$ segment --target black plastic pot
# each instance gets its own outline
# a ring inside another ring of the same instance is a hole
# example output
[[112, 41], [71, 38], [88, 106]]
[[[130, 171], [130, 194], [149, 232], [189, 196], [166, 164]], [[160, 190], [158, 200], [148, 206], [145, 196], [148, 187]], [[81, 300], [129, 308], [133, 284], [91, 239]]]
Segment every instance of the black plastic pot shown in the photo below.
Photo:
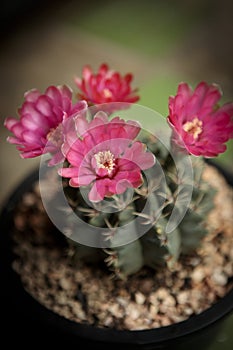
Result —
[[[2, 211], [0, 219], [1, 230], [0, 231], [0, 273], [1, 277], [0, 294], [0, 303], [1, 319], [3, 322], [3, 327], [1, 327], [1, 342], [5, 338], [8, 348], [16, 342], [20, 346], [24, 346], [24, 348], [36, 348], [49, 345], [55, 347], [60, 346], [69, 347], [74, 347], [78, 349], [83, 349], [89, 346], [94, 349], [110, 349], [114, 348], [127, 349], [152, 349], [194, 349], [203, 350], [207, 348], [220, 328], [226, 318], [233, 310], [233, 289], [218, 302], [207, 310], [184, 321], [173, 325], [150, 330], [136, 331], [119, 331], [111, 329], [101, 329], [87, 325], [75, 323], [64, 318], [49, 310], [40, 304], [24, 290], [19, 277], [11, 268], [11, 264], [13, 257], [11, 245], [12, 212], [16, 204], [20, 199], [23, 193], [30, 189], [34, 181], [38, 180], [38, 172], [37, 170], [24, 180], [12, 194], [6, 203]], [[233, 185], [233, 176], [217, 166], [231, 185]]]

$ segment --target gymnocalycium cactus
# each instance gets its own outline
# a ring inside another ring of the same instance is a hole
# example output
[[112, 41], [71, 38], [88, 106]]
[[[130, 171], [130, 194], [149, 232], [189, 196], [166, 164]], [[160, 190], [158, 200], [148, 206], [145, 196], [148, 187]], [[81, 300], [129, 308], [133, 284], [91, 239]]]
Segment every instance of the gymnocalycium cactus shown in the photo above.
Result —
[[[96, 262], [102, 259], [108, 268], [121, 278], [136, 272], [144, 266], [155, 268], [165, 264], [171, 268], [180, 255], [195, 250], [201, 243], [202, 238], [207, 234], [206, 219], [213, 206], [214, 190], [202, 177], [202, 172], [206, 164], [204, 158], [214, 157], [226, 150], [226, 142], [233, 137], [233, 102], [219, 107], [217, 103], [221, 96], [220, 90], [215, 84], [199, 83], [194, 91], [185, 83], [179, 84], [176, 96], [169, 97], [169, 114], [165, 121], [170, 134], [164, 137], [156, 128], [156, 119], [150, 120], [154, 130], [150, 131], [143, 129], [140, 123], [127, 117], [131, 109], [145, 115], [149, 111], [136, 104], [138, 100], [137, 89], [131, 89], [132, 74], [122, 76], [117, 72], [111, 71], [106, 64], [102, 64], [96, 76], [89, 66], [84, 67], [82, 78], [76, 78], [75, 82], [79, 89], [77, 103], [72, 103], [72, 90], [67, 86], [51, 86], [42, 94], [34, 89], [25, 94], [25, 100], [19, 111], [20, 119], [6, 118], [4, 126], [15, 135], [8, 138], [9, 143], [16, 144], [23, 158], [30, 158], [49, 154], [48, 167], [56, 169], [69, 209], [65, 215], [65, 222], [62, 229], [68, 238], [75, 262]], [[56, 203], [49, 201], [49, 207], [56, 207]]]

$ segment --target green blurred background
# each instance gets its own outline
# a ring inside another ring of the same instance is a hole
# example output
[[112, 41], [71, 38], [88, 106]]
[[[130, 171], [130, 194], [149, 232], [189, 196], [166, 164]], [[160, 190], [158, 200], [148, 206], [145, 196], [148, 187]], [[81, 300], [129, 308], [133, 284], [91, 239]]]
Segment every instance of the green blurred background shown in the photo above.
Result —
[[[42, 91], [49, 85], [66, 83], [74, 89], [73, 76], [81, 74], [82, 66], [88, 63], [96, 70], [103, 61], [109, 63], [110, 67], [124, 73], [130, 72], [134, 74], [134, 86], [139, 88], [141, 99], [138, 104], [147, 106], [166, 116], [168, 112], [168, 96], [175, 94], [178, 83], [184, 80], [194, 87], [201, 80], [219, 84], [223, 91], [222, 103], [233, 100], [233, 23], [232, 19], [233, 9], [233, 2], [229, 0], [206, 0], [152, 1], [146, 0], [90, 1], [33, 1], [27, 0], [9, 1], [3, 0], [1, 7], [0, 22], [1, 35], [0, 68], [1, 85], [0, 90], [1, 145], [0, 149], [1, 161], [1, 205], [11, 191], [31, 169], [38, 165], [38, 159], [22, 160], [13, 146], [6, 143], [7, 131], [2, 125], [6, 116], [16, 116], [17, 108], [22, 104], [24, 92], [32, 88], [37, 88]], [[233, 320], [231, 316], [222, 331], [209, 350], [232, 349], [233, 345]], [[233, 172], [233, 142], [229, 141], [226, 153], [215, 160]]]

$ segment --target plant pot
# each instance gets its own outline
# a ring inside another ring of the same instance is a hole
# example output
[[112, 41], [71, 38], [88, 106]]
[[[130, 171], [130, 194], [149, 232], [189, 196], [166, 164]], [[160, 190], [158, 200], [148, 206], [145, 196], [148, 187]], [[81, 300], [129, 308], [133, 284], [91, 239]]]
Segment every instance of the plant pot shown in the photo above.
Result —
[[[14, 207], [20, 200], [23, 194], [29, 190], [34, 182], [38, 180], [38, 171], [34, 170], [17, 188], [6, 202], [1, 214], [0, 257], [1, 261], [0, 270], [3, 281], [1, 284], [1, 314], [4, 325], [3, 328], [3, 338], [6, 337], [8, 346], [17, 339], [18, 345], [33, 346], [31, 339], [35, 340], [37, 346], [43, 346], [49, 344], [53, 346], [63, 345], [66, 346], [74, 346], [80, 349], [90, 345], [94, 348], [106, 349], [110, 348], [139, 349], [177, 349], [182, 350], [188, 347], [191, 349], [206, 349], [208, 345], [213, 341], [213, 337], [222, 325], [222, 321], [233, 311], [233, 290], [208, 309], [184, 321], [171, 325], [149, 330], [123, 331], [106, 328], [98, 328], [85, 324], [79, 324], [69, 320], [59, 315], [43, 306], [28, 293], [24, 289], [19, 276], [12, 268], [12, 263], [14, 256], [12, 249], [11, 233], [13, 221], [12, 219]], [[233, 176], [216, 165], [226, 179], [229, 184], [233, 185]]]

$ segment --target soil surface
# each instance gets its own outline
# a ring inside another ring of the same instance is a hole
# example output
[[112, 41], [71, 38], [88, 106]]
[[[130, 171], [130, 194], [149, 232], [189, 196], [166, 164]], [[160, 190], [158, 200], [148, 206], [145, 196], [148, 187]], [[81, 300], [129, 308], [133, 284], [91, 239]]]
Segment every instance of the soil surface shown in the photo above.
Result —
[[171, 271], [166, 268], [161, 268], [157, 271], [146, 268], [124, 281], [112, 277], [104, 268], [85, 265], [73, 266], [69, 246], [64, 236], [54, 229], [45, 212], [39, 194], [37, 183], [32, 192], [25, 194], [21, 203], [15, 211], [13, 236], [15, 256], [13, 267], [20, 276], [26, 290], [43, 305], [66, 318], [79, 322], [88, 323], [101, 327], [112, 327], [118, 329], [125, 329], [134, 330], [155, 328], [168, 325], [185, 320], [191, 316], [200, 313], [215, 303], [231, 289], [233, 284], [233, 202], [233, 192], [216, 169], [208, 165], [204, 173], [205, 178], [218, 189], [215, 199], [215, 209], [210, 213], [208, 223], [212, 233], [205, 237], [200, 248], [193, 254], [186, 256], [182, 256]]

